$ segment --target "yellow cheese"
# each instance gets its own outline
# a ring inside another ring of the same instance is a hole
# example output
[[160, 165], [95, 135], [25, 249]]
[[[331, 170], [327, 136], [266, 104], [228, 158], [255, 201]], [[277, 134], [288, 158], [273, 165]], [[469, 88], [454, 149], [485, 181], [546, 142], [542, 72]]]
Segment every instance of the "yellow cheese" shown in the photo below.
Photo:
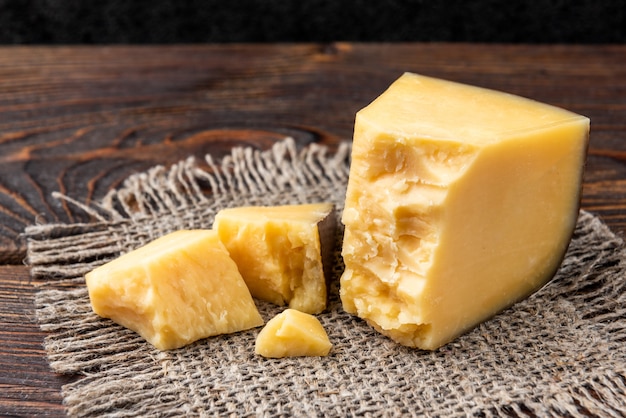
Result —
[[95, 269], [85, 276], [92, 308], [96, 314], [108, 318], [138, 333], [157, 348], [163, 350], [177, 348], [206, 337], [240, 331], [263, 325], [263, 321], [247, 288], [234, 262], [213, 230], [185, 230], [171, 233]]
[[331, 351], [332, 345], [325, 330], [317, 318], [309, 314], [293, 309], [286, 309], [268, 322], [258, 335], [255, 345], [255, 353], [268, 358], [277, 358], [303, 356], [326, 356]]
[[435, 349], [535, 291], [550, 280], [559, 267], [572, 235], [578, 216], [582, 176], [588, 140], [589, 120], [572, 112], [508, 94], [408, 73], [402, 76], [371, 104], [356, 114], [351, 167], [343, 217], [345, 234], [342, 252], [346, 267], [340, 282], [340, 293], [344, 309], [363, 318], [383, 334], [404, 345], [428, 349]]
[[292, 308], [309, 313], [318, 313], [326, 309], [327, 289], [324, 268], [330, 266], [326, 259], [334, 243], [336, 227], [332, 204], [326, 203], [314, 204], [292, 205], [265, 207], [240, 207], [221, 210], [216, 216], [213, 228], [218, 231], [220, 238], [237, 264], [241, 273], [253, 296], [280, 306], [287, 304]]

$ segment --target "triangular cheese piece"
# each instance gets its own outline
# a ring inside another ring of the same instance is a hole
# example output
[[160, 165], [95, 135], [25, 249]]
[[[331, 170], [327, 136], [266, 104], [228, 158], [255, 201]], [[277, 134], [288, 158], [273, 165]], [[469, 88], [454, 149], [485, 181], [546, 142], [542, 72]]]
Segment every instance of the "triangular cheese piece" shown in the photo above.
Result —
[[214, 231], [208, 230], [181, 230], [164, 236], [119, 257], [89, 272], [85, 277], [91, 304], [95, 313], [135, 331], [160, 350], [178, 348], [200, 339], [215, 335], [233, 333], [262, 325], [263, 321], [236, 265]]

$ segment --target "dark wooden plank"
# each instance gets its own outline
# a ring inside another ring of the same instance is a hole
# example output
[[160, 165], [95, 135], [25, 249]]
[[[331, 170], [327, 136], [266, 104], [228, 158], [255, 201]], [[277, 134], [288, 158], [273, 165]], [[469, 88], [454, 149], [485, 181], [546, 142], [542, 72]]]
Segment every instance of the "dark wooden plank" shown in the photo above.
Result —
[[43, 347], [43, 334], [36, 323], [34, 316], [33, 298], [35, 289], [29, 281], [28, 269], [24, 266], [0, 266], [0, 416], [64, 416], [64, 411], [62, 405], [61, 386], [71, 381], [72, 376], [59, 376], [52, 372], [48, 366]]
[[[307, 96], [306, 86], [315, 84], [310, 71], [303, 69], [319, 51], [318, 46], [270, 47], [233, 47], [224, 48], [180, 47], [158, 48], [0, 48], [0, 259], [15, 261], [23, 255], [25, 245], [16, 239], [24, 226], [33, 222], [69, 222], [86, 220], [74, 215], [65, 204], [51, 197], [51, 191], [60, 191], [85, 202], [99, 198], [133, 172], [144, 170], [156, 164], [170, 164], [192, 155], [201, 156], [209, 152], [219, 156], [228, 152], [233, 145], [245, 145], [266, 148], [277, 140], [291, 135], [301, 144], [323, 140], [332, 134], [318, 131], [318, 123], [302, 117], [320, 105], [322, 109], [339, 106], [330, 95], [320, 100]], [[336, 116], [345, 113], [334, 110]]]
[[604, 216], [611, 225], [622, 231], [626, 228], [626, 217], [621, 210], [625, 196], [623, 187], [607, 187], [607, 182], [623, 177], [624, 133], [626, 129], [626, 47], [617, 45], [598, 46], [419, 44], [335, 44], [321, 45], [221, 45], [126, 47], [0, 47], [0, 260], [17, 263], [24, 254], [24, 244], [18, 238], [25, 225], [35, 222], [66, 222], [86, 220], [72, 213], [66, 204], [50, 197], [55, 190], [85, 202], [100, 198], [130, 174], [160, 163], [169, 164], [191, 155], [201, 156], [208, 152], [223, 156], [233, 145], [250, 145], [262, 148], [289, 134], [301, 144], [317, 141], [328, 143], [351, 138], [354, 113], [374, 98], [403, 71], [413, 71], [508, 91], [565, 107], [592, 117], [593, 127], [588, 182], [583, 204]]

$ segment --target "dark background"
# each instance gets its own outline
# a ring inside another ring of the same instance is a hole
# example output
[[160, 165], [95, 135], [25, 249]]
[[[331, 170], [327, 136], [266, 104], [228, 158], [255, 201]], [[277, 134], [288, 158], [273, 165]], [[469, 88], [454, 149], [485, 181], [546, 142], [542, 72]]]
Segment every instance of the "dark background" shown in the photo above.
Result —
[[0, 44], [17, 44], [205, 43], [252, 42], [409, 41], [564, 43], [623, 43], [626, 39], [626, 1], [608, 0], [604, 1], [530, 0], [525, 1], [459, 0], [438, 1], [430, 0], [206, 0], [177, 1], [89, 0], [0, 0]]

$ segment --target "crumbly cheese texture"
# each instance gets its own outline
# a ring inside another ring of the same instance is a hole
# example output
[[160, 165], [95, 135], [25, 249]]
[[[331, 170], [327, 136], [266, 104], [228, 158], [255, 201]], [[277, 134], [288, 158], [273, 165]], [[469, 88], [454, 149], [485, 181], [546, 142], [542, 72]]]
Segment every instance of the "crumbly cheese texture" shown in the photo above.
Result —
[[287, 309], [268, 321], [257, 337], [255, 344], [255, 353], [268, 358], [300, 357], [305, 356], [325, 356], [329, 354], [332, 344], [323, 326], [315, 316], [293, 309]]
[[85, 276], [93, 312], [135, 331], [160, 350], [167, 350], [181, 347], [200, 339], [216, 335], [236, 332], [260, 326], [264, 323], [235, 263], [230, 257], [215, 231], [207, 230], [182, 230], [166, 235], [93, 270]]
[[405, 73], [371, 104], [356, 114], [351, 166], [343, 217], [345, 232], [342, 253], [346, 267], [340, 282], [340, 294], [344, 309], [363, 318], [383, 334], [404, 345], [433, 350], [534, 292], [552, 278], [559, 267], [573, 233], [579, 210], [582, 177], [588, 141], [589, 119], [565, 110], [509, 94], [418, 75]]
[[216, 215], [213, 227], [236, 263], [253, 296], [280, 306], [287, 305], [291, 308], [313, 314], [322, 312], [326, 308], [327, 298], [327, 275], [330, 262], [329, 258], [335, 238], [336, 223], [334, 213], [334, 205], [330, 203], [273, 206], [242, 207], [223, 209]]

